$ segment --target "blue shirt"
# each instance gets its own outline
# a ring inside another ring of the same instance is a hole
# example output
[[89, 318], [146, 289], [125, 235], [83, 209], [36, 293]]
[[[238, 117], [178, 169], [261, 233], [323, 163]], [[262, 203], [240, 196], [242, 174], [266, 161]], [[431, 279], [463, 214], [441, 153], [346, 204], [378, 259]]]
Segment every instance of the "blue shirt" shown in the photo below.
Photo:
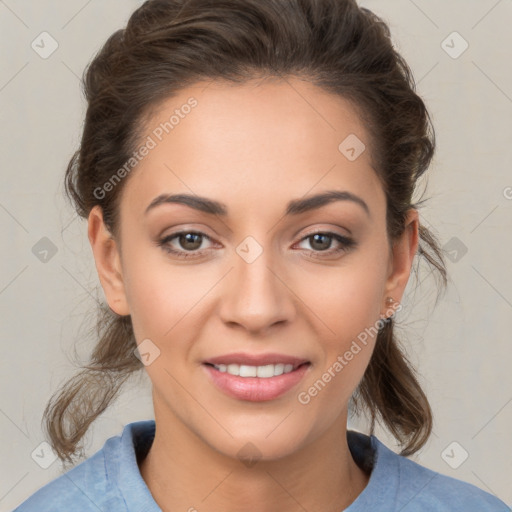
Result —
[[[92, 456], [44, 486], [19, 506], [14, 512], [68, 512], [72, 511], [89, 512], [157, 512], [161, 510], [154, 500], [139, 471], [138, 462], [144, 458], [152, 443], [155, 433], [155, 420], [133, 422], [125, 426], [122, 434], [108, 439], [102, 448]], [[349, 448], [356, 463], [364, 470], [372, 472], [367, 486], [345, 512], [393, 512], [397, 511], [406, 512], [432, 511], [439, 512], [510, 512], [510, 508], [497, 498], [475, 486], [430, 470], [390, 450], [375, 437], [348, 430], [347, 437]]]

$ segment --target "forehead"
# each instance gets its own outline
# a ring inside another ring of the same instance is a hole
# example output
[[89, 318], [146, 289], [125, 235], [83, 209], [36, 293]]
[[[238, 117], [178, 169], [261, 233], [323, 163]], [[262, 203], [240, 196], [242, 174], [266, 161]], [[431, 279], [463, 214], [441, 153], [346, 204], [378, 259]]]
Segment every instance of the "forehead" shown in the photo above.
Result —
[[140, 143], [149, 142], [151, 148], [134, 169], [123, 194], [128, 202], [142, 211], [156, 195], [178, 191], [216, 198], [225, 203], [234, 202], [247, 211], [249, 198], [257, 206], [328, 189], [348, 189], [374, 203], [383, 200], [383, 192], [372, 165], [369, 135], [355, 108], [348, 100], [330, 94], [308, 82], [294, 77], [285, 80], [257, 81], [241, 84], [221, 82], [201, 82], [182, 90], [159, 104], [146, 119]]

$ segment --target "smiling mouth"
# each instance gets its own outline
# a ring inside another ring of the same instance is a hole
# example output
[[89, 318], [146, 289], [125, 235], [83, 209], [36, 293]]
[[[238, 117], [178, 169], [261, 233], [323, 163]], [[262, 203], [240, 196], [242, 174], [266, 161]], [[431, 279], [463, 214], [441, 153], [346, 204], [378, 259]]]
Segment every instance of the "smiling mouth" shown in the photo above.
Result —
[[246, 378], [250, 377], [267, 378], [271, 378], [290, 373], [305, 365], [310, 365], [309, 361], [301, 364], [286, 364], [280, 363], [257, 366], [238, 364], [219, 364], [205, 363], [205, 365], [210, 366], [222, 373], [226, 373], [230, 375]]
[[[223, 393], [233, 398], [244, 401], [261, 402], [277, 399], [296, 387], [303, 378], [309, 373], [311, 362], [290, 357], [278, 357], [274, 358], [275, 363], [269, 363], [271, 356], [259, 357], [260, 361], [250, 361], [251, 357], [241, 357], [232, 355], [225, 357], [219, 357], [209, 361], [205, 361], [202, 365], [212, 384]], [[239, 364], [252, 362], [267, 363], [258, 365], [250, 364]]]

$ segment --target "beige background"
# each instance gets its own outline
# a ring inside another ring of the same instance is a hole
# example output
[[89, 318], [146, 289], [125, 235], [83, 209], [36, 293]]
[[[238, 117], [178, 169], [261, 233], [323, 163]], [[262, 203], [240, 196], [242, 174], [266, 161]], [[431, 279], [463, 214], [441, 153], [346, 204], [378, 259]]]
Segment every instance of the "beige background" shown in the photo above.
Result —
[[[414, 291], [414, 278], [410, 280], [408, 299], [399, 317], [411, 359], [417, 364], [435, 414], [435, 430], [427, 446], [413, 459], [432, 469], [477, 485], [512, 505], [512, 439], [512, 387], [510, 326], [512, 318], [512, 70], [510, 63], [512, 44], [512, 3], [505, 0], [368, 0], [360, 2], [388, 20], [396, 44], [413, 69], [420, 93], [431, 109], [439, 146], [428, 183], [430, 200], [421, 212], [422, 221], [434, 226], [446, 250], [451, 283], [435, 310], [433, 283], [424, 267], [419, 277], [422, 284]], [[0, 229], [3, 249], [0, 276], [1, 340], [0, 461], [0, 511], [8, 511], [61, 472], [58, 461], [43, 470], [30, 456], [44, 440], [40, 422], [45, 403], [61, 382], [73, 373], [72, 359], [75, 348], [79, 358], [85, 358], [92, 342], [83, 336], [98, 298], [103, 298], [86, 235], [86, 224], [78, 219], [64, 200], [62, 178], [69, 158], [78, 144], [85, 105], [79, 87], [79, 77], [92, 56], [113, 31], [123, 25], [139, 0], [0, 0], [1, 68], [0, 77], [1, 147]], [[124, 423], [153, 417], [148, 383], [143, 374], [96, 423], [87, 437], [86, 453], [91, 456], [110, 437], [120, 433]], [[59, 43], [56, 51], [44, 60], [30, 45], [45, 30]], [[45, 262], [35, 255], [50, 243], [55, 247]], [[378, 436], [391, 447], [394, 442], [379, 430]], [[457, 469], [451, 467], [462, 460], [463, 449], [470, 455]], [[470, 46], [457, 58], [452, 57], [462, 49], [465, 40]]]

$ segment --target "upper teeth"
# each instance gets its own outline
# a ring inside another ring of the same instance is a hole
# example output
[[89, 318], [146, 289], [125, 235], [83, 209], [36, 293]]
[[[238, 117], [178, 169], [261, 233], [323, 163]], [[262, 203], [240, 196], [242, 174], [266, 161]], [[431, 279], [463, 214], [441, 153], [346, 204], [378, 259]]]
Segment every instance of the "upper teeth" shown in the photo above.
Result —
[[261, 366], [254, 366], [234, 364], [225, 365], [225, 364], [214, 365], [215, 368], [221, 372], [226, 372], [232, 375], [244, 377], [253, 377], [268, 378], [280, 375], [284, 373], [289, 373], [293, 371], [294, 367], [292, 364], [283, 364], [272, 364]]

